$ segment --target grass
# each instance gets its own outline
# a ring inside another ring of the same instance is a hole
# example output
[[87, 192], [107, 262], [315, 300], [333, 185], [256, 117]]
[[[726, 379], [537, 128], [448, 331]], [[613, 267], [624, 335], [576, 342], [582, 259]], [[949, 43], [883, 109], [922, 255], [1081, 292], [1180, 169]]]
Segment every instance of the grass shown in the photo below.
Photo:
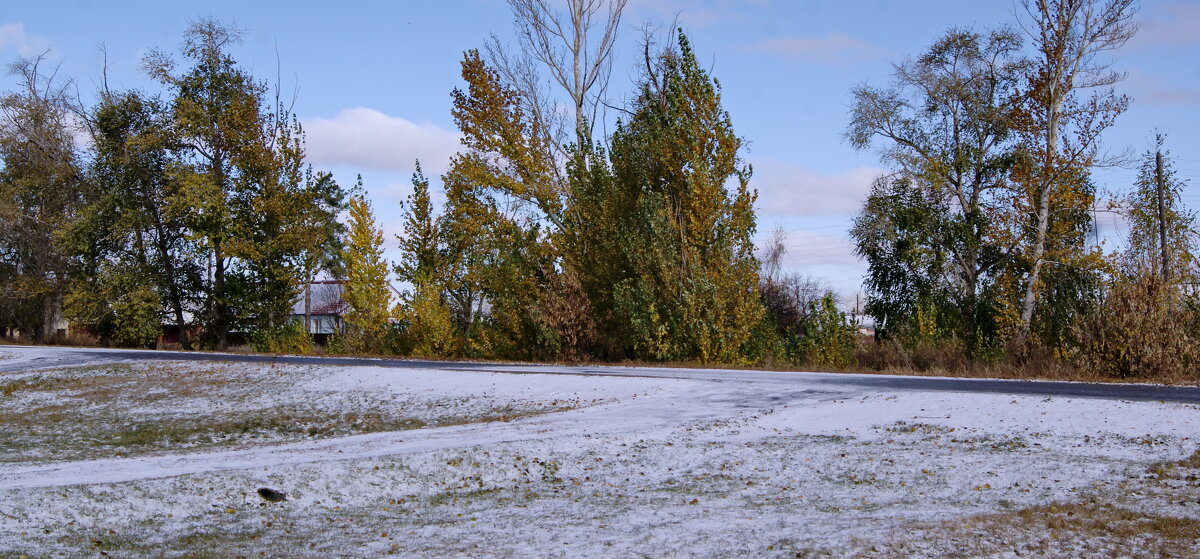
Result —
[[374, 432], [407, 430], [424, 427], [425, 423], [419, 419], [386, 417], [380, 413], [348, 412], [334, 415], [316, 410], [269, 409], [226, 418], [202, 417], [148, 422], [131, 425], [125, 429], [97, 437], [101, 444], [122, 447], [163, 447], [194, 446], [198, 444], [215, 444], [241, 442], [257, 438], [280, 440], [310, 438], [322, 438]]
[[484, 422], [506, 422], [529, 416], [575, 409], [580, 403], [565, 401], [527, 403], [474, 401], [403, 401], [377, 394], [351, 391], [311, 392], [290, 389], [293, 383], [306, 378], [306, 368], [276, 368], [233, 364], [200, 366], [175, 363], [149, 363], [145, 364], [78, 367], [0, 374], [0, 391], [5, 401], [0, 410], [0, 463], [39, 460], [77, 460], [199, 450], [229, 445], [263, 444]]
[[[817, 507], [854, 522], [884, 514], [873, 504], [823, 499], [802, 500], [784, 488], [765, 485], [771, 473], [733, 465], [744, 445], [730, 444], [692, 465], [666, 464], [681, 471], [648, 483], [628, 482], [634, 471], [647, 466], [629, 447], [619, 449], [629, 463], [607, 456], [592, 471], [580, 454], [557, 454], [552, 445], [517, 453], [474, 448], [442, 452], [421, 458], [409, 456], [374, 459], [340, 473], [332, 480], [368, 476], [352, 485], [352, 494], [302, 472], [272, 473], [292, 482], [296, 498], [278, 505], [259, 504], [253, 494], [254, 481], [237, 474], [216, 474], [212, 482], [194, 478], [82, 490], [72, 514], [95, 515], [125, 502], [127, 492], [164, 496], [163, 505], [180, 516], [173, 521], [154, 514], [113, 526], [116, 532], [58, 524], [38, 549], [39, 554], [83, 555], [197, 557], [322, 556], [521, 556], [521, 526], [552, 518], [577, 534], [593, 533], [612, 539], [647, 537], [644, 526], [607, 531], [604, 525], [653, 510], [666, 513], [655, 530], [670, 530], [673, 523], [703, 522], [710, 508], [742, 516], [778, 517]], [[784, 533], [771, 525], [746, 536], [756, 546], [711, 556], [819, 557], [994, 557], [1018, 548], [1023, 556], [1060, 557], [1087, 556], [1178, 557], [1195, 556], [1196, 521], [1167, 510], [1168, 494], [1145, 502], [1148, 512], [1112, 499], [1121, 492], [1113, 485], [1111, 494], [1029, 507], [999, 504], [995, 513], [897, 531], [905, 539], [827, 550], [802, 535]], [[1188, 480], [1200, 465], [1200, 454], [1181, 460], [1156, 464], [1144, 475], [1128, 479], [1130, 492], [1171, 488], [1171, 483]], [[863, 476], [838, 476], [837, 485], [862, 488], [866, 496], [884, 477], [859, 460], [847, 464]], [[563, 543], [550, 538], [553, 548], [542, 548], [529, 555], [548, 556]], [[209, 482], [218, 488], [199, 498], [174, 491], [202, 492]], [[446, 530], [464, 536], [457, 539], [436, 536]], [[628, 547], [607, 556], [634, 556]], [[586, 556], [605, 556], [592, 547]]]
[[[22, 512], [0, 505], [0, 513], [28, 516], [20, 525], [38, 527], [33, 536], [42, 542], [31, 555], [176, 557], [337, 556], [356, 548], [361, 555], [496, 556], [521, 544], [504, 538], [546, 517], [575, 526], [576, 533], [592, 535], [631, 512], [665, 511], [666, 522], [686, 523], [723, 514], [785, 518], [818, 510], [865, 525], [907, 507], [902, 503], [867, 503], [874, 491], [907, 481], [933, 503], [943, 478], [917, 473], [925, 464], [910, 456], [918, 471], [872, 463], [873, 445], [840, 435], [768, 435], [751, 445], [727, 434], [752, 433], [750, 420], [732, 419], [695, 424], [661, 439], [616, 447], [599, 440], [584, 454], [548, 443], [514, 453], [484, 447], [373, 459], [323, 477], [308, 466], [198, 475], [178, 478], [38, 491], [45, 499], [24, 499]], [[577, 403], [510, 404], [463, 396], [422, 408], [403, 398], [394, 401], [353, 394], [334, 401], [296, 385], [304, 369], [232, 365], [196, 371], [178, 364], [0, 374], [0, 386], [15, 383], [4, 404], [24, 413], [30, 426], [45, 427], [44, 436], [79, 436], [84, 443], [46, 438], [45, 447], [133, 454], [350, 434], [366, 429], [404, 429], [408, 420], [427, 425], [453, 425], [478, 421], [503, 421], [570, 408]], [[1064, 556], [1129, 554], [1135, 556], [1194, 556], [1195, 520], [1171, 503], [1196, 494], [1200, 455], [1154, 465], [1145, 478], [1129, 479], [1130, 489], [1150, 498], [1123, 498], [1116, 487], [1080, 499], [1030, 507], [1032, 499], [994, 502], [992, 513], [900, 531], [902, 539], [856, 550], [864, 557], [945, 556], [996, 556], [1019, 546], [1025, 555]], [[968, 450], [1009, 454], [1028, 445], [1022, 437], [984, 436], [927, 423], [897, 421], [875, 429], [910, 444], [895, 456]], [[810, 549], [804, 537], [766, 525], [763, 530], [735, 541], [755, 541], [756, 550], [723, 556], [841, 557], [857, 551]], [[253, 491], [260, 483], [290, 491], [288, 503], [261, 506]], [[642, 451], [661, 446], [680, 449], [680, 461], [649, 463]], [[113, 521], [115, 509], [144, 502], [146, 511]], [[467, 537], [461, 542], [433, 536], [444, 526], [453, 526]], [[745, 454], [768, 452], [761, 471], [741, 462]], [[612, 532], [615, 540], [644, 537], [641, 525]], [[804, 449], [823, 449], [810, 464]], [[1113, 444], [1150, 444], [1118, 438]], [[42, 525], [56, 530], [42, 535]]]
[[898, 531], [907, 536], [881, 545], [860, 543], [863, 549], [854, 556], [866, 558], [896, 558], [917, 555], [957, 558], [991, 557], [1001, 555], [1052, 557], [1083, 556], [1091, 557], [1116, 556], [1135, 558], [1200, 557], [1200, 450], [1185, 459], [1154, 464], [1148, 470], [1148, 475], [1110, 486], [1108, 490], [1098, 491], [1077, 501], [1057, 502], [1015, 510], [979, 515], [938, 524], [910, 527]]
[[[1071, 556], [1176, 557], [1195, 556], [1200, 538], [1200, 519], [1158, 514], [1136, 510], [1107, 502], [1054, 503], [1007, 513], [977, 516], [916, 535], [910, 541], [889, 544], [890, 552], [864, 552], [861, 557], [903, 557], [924, 552], [934, 556], [963, 558], [988, 557], [1009, 553], [1026, 556], [1066, 557]], [[918, 538], [931, 545], [914, 545]]]

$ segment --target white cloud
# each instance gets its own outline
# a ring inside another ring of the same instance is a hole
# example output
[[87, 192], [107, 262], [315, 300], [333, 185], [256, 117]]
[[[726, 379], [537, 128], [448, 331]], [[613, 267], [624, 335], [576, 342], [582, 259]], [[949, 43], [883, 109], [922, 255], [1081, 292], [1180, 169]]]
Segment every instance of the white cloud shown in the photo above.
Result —
[[[852, 242], [844, 231], [840, 234], [832, 234], [837, 230], [827, 227], [823, 229], [811, 230], [802, 228], [785, 231], [785, 244], [786, 251], [784, 259], [785, 264], [800, 269], [812, 266], [855, 266], [860, 262], [854, 254]], [[850, 228], [847, 222], [846, 229]]]
[[1200, 104], [1200, 89], [1192, 88], [1177, 88], [1163, 87], [1146, 91], [1139, 99], [1144, 99], [1152, 103], [1160, 105], [1196, 105]]
[[861, 39], [839, 32], [835, 32], [820, 36], [802, 36], [765, 39], [754, 44], [751, 50], [775, 54], [807, 63], [837, 64], [855, 62], [877, 58], [885, 54], [884, 50]]
[[1128, 71], [1128, 79], [1122, 86], [1130, 92], [1137, 103], [1148, 103], [1154, 105], [1195, 105], [1200, 104], [1200, 88], [1196, 88], [1194, 83], [1183, 83], [1179, 76], [1168, 76], [1137, 69]]
[[411, 171], [415, 160], [419, 160], [427, 176], [435, 176], [446, 170], [450, 157], [459, 150], [459, 134], [431, 123], [417, 124], [401, 117], [390, 116], [374, 109], [360, 107], [341, 111], [332, 118], [307, 118], [303, 123], [307, 136], [307, 149], [309, 158], [318, 165], [337, 165], [376, 170]]
[[49, 41], [41, 37], [26, 32], [22, 23], [9, 23], [0, 25], [0, 52], [11, 50], [24, 57], [34, 56], [42, 53], [49, 49]]
[[1200, 35], [1196, 31], [1200, 24], [1200, 6], [1193, 0], [1177, 1], [1152, 5], [1147, 9], [1138, 32], [1129, 42], [1129, 46], [1138, 49], [1162, 47], [1183, 47], [1200, 44]]
[[856, 213], [865, 199], [875, 178], [885, 172], [880, 168], [860, 167], [841, 173], [829, 175], [820, 173], [808, 167], [769, 159], [754, 161], [754, 176], [751, 183], [759, 192], [758, 205], [761, 213], [771, 216], [792, 217], [810, 217], [840, 215], [848, 216]]

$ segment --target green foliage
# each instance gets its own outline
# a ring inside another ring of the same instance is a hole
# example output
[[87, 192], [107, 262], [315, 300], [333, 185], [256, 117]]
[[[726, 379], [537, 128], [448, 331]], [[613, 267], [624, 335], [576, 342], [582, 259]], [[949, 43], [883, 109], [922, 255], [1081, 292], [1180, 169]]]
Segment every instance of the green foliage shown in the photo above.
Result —
[[408, 198], [407, 204], [401, 204], [404, 211], [403, 232], [397, 236], [402, 257], [396, 267], [396, 275], [402, 281], [412, 282], [421, 275], [437, 277], [445, 273], [442, 266], [443, 256], [439, 251], [440, 237], [437, 223], [429, 193], [429, 182], [422, 172], [418, 160], [412, 180], [413, 191]]
[[96, 276], [71, 282], [70, 287], [64, 298], [64, 316], [74, 324], [90, 327], [103, 343], [127, 347], [144, 347], [153, 343], [161, 333], [161, 322], [160, 313], [162, 304], [158, 293], [140, 277], [137, 270], [124, 270], [105, 265]]
[[855, 253], [867, 261], [868, 272], [864, 282], [869, 294], [865, 312], [875, 320], [877, 333], [884, 339], [906, 332], [921, 332], [924, 337], [946, 328], [937, 322], [937, 318], [946, 314], [932, 307], [932, 301], [948, 302], [946, 280], [942, 274], [949, 256], [936, 237], [936, 230], [942, 225], [941, 216], [946, 210], [943, 202], [907, 178], [879, 177], [875, 182], [862, 210], [855, 220], [851, 235], [855, 243]]
[[806, 319], [802, 324], [798, 346], [800, 362], [820, 367], [844, 368], [849, 366], [854, 358], [856, 346], [856, 331], [836, 305], [836, 301], [832, 294], [827, 293], [818, 300], [810, 302]]
[[487, 355], [506, 358], [529, 358], [539, 352], [536, 347], [539, 331], [537, 303], [557, 272], [553, 263], [558, 252], [544, 223], [560, 224], [562, 203], [554, 178], [553, 150], [529, 118], [520, 96], [472, 50], [464, 56], [461, 73], [469, 88], [455, 91], [453, 116], [463, 134], [466, 151], [455, 156], [443, 180], [447, 200], [442, 214], [434, 219], [430, 210], [427, 182], [420, 173], [414, 176], [414, 191], [406, 207], [405, 233], [401, 240], [404, 256], [396, 271], [404, 280], [423, 274], [450, 310], [459, 345], [467, 355]]
[[403, 332], [404, 342], [409, 354], [421, 357], [451, 357], [457, 355], [459, 342], [456, 329], [451, 316], [451, 310], [435, 287], [423, 278], [419, 278], [405, 307], [404, 322], [406, 326]]
[[113, 302], [114, 327], [113, 340], [117, 346], [144, 347], [153, 343], [162, 332], [160, 315], [161, 303], [158, 293], [148, 286], [141, 286], [140, 288], [124, 293], [122, 297]]
[[782, 238], [773, 239], [777, 248], [769, 249], [764, 261], [764, 278], [760, 285], [760, 292], [767, 315], [752, 341], [759, 346], [758, 351], [769, 359], [810, 366], [840, 368], [848, 367], [855, 355], [857, 333], [853, 323], [836, 307], [836, 296], [816, 282], [797, 275], [777, 276], [777, 269], [773, 269], [783, 254]]
[[298, 354], [302, 355], [312, 353], [313, 347], [311, 336], [305, 331], [303, 320], [292, 320], [275, 327], [254, 330], [250, 332], [249, 340], [252, 350], [259, 352], [281, 354]]
[[[581, 198], [584, 214], [600, 216], [601, 224], [591, 235], [611, 237], [587, 248], [592, 251], [608, 249], [613, 253], [592, 253], [589, 258], [616, 269], [582, 280], [601, 317], [610, 316], [628, 356], [645, 359], [681, 359], [733, 363], [757, 360], [759, 356], [742, 354], [763, 313], [756, 294], [758, 265], [751, 241], [756, 226], [753, 205], [756, 195], [748, 186], [751, 170], [743, 166], [739, 153], [743, 141], [733, 133], [731, 118], [721, 106], [719, 85], [701, 69], [686, 37], [680, 36], [677, 49], [661, 53], [650, 75], [658, 77], [644, 83], [628, 124], [619, 124], [612, 140], [611, 175], [606, 177], [596, 164], [585, 178], [590, 182]], [[594, 273], [585, 267], [580, 274]]]
[[176, 143], [169, 130], [169, 115], [158, 100], [136, 91], [105, 94], [91, 113], [93, 154], [87, 173], [88, 185], [81, 193], [81, 208], [65, 234], [72, 258], [70, 272], [71, 294], [64, 302], [64, 312], [75, 324], [89, 327], [106, 342], [112, 341], [120, 345], [144, 346], [160, 334], [162, 320], [169, 316], [183, 334], [182, 345], [189, 347], [184, 313], [194, 310], [193, 302], [201, 265], [188, 255], [192, 247], [181, 222], [165, 214], [169, 192], [167, 171]]

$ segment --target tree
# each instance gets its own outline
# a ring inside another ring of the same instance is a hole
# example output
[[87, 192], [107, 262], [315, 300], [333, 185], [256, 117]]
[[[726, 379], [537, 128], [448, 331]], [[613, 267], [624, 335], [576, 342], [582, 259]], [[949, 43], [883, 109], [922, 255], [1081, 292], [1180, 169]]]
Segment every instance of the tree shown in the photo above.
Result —
[[[395, 268], [397, 278], [412, 284], [412, 290], [403, 294], [400, 313], [404, 330], [402, 350], [413, 355], [428, 357], [444, 357], [460, 353], [463, 337], [460, 332], [467, 331], [473, 321], [478, 287], [467, 280], [463, 256], [471, 248], [468, 243], [451, 241], [446, 235], [453, 227], [443, 228], [442, 220], [435, 214], [429, 191], [429, 181], [424, 175], [418, 162], [412, 179], [413, 191], [402, 206], [404, 213], [402, 234], [397, 235], [401, 257]], [[464, 329], [456, 328], [454, 317]], [[456, 302], [453, 309], [448, 300]]]
[[429, 181], [424, 175], [418, 160], [412, 180], [413, 191], [402, 205], [404, 215], [401, 234], [396, 235], [399, 245], [401, 258], [396, 267], [396, 275], [402, 281], [415, 282], [419, 276], [435, 279], [445, 275], [441, 265], [440, 241], [436, 218], [429, 192]]
[[593, 308], [580, 281], [592, 238], [587, 232], [594, 218], [581, 210], [577, 171], [604, 164], [605, 154], [592, 147], [601, 141], [594, 135], [610, 80], [615, 47], [626, 0], [567, 0], [559, 11], [547, 0], [509, 0], [519, 45], [516, 53], [504, 47], [494, 35], [486, 45], [487, 61], [517, 94], [531, 124], [530, 132], [540, 136], [539, 141], [530, 143], [549, 170], [541, 196], [545, 199], [554, 198], [553, 203], [542, 203], [554, 213], [547, 215], [546, 240], [552, 261], [538, 272], [546, 276], [534, 306], [543, 346], [560, 347], [559, 341], [570, 340], [561, 350], [579, 357], [588, 353], [596, 326], [590, 312], [563, 312], [567, 306], [588, 309]]
[[[1014, 207], [1011, 220], [1026, 269], [1019, 309], [1018, 338], [1024, 340], [1030, 331], [1043, 282], [1043, 270], [1046, 264], [1081, 258], [1078, 243], [1054, 241], [1055, 230], [1074, 234], [1078, 227], [1055, 227], [1055, 221], [1079, 218], [1073, 214], [1090, 207], [1088, 170], [1099, 161], [1100, 135], [1128, 105], [1128, 97], [1116, 94], [1112, 86], [1124, 76], [1111, 70], [1111, 63], [1098, 60], [1099, 56], [1122, 47], [1136, 31], [1134, 0], [1023, 0], [1027, 15], [1026, 30], [1039, 57], [1026, 89], [1027, 95], [1018, 127], [1023, 135], [1023, 154], [1015, 170]], [[1083, 95], [1088, 89], [1095, 92], [1089, 96]]]
[[959, 331], [961, 322], [952, 319], [959, 311], [955, 288], [945, 270], [954, 270], [948, 262], [950, 255], [938, 229], [950, 213], [947, 200], [935, 191], [919, 186], [910, 178], [882, 176], [876, 180], [862, 210], [855, 219], [851, 234], [855, 244], [855, 253], [866, 260], [868, 268], [865, 284], [869, 294], [865, 312], [875, 319], [877, 338], [891, 338], [901, 334], [910, 342], [928, 341], [944, 332]]
[[[918, 301], [934, 301], [934, 289], [948, 296], [960, 315], [953, 329], [969, 351], [976, 351], [978, 331], [994, 311], [980, 296], [1007, 250], [994, 231], [998, 192], [1004, 187], [1013, 161], [1012, 115], [1020, 100], [1015, 92], [1028, 64], [1019, 55], [1020, 39], [1014, 32], [1003, 29], [984, 34], [952, 28], [920, 57], [895, 67], [893, 86], [884, 90], [863, 85], [853, 89], [854, 103], [847, 135], [854, 147], [865, 150], [876, 139], [883, 140], [882, 157], [896, 166], [901, 179], [881, 179], [853, 229], [858, 254], [866, 258], [871, 271], [868, 281], [874, 301], [868, 305], [884, 333], [912, 318]], [[894, 266], [928, 266], [895, 275]], [[926, 251], [929, 257], [919, 257], [916, 251]]]
[[[1128, 242], [1124, 257], [1128, 268], [1148, 270], [1152, 275], [1165, 276], [1164, 267], [1169, 268], [1168, 283], [1194, 281], [1196, 269], [1197, 235], [1195, 227], [1195, 213], [1184, 207], [1180, 196], [1188, 181], [1177, 176], [1169, 151], [1163, 149], [1165, 138], [1160, 135], [1156, 137], [1156, 150], [1144, 153], [1133, 190], [1126, 197], [1126, 219], [1129, 225]], [[1159, 189], [1159, 172], [1161, 168], [1162, 190]], [[1162, 238], [1166, 238], [1166, 251], [1162, 245]]]
[[345, 271], [344, 297], [350, 308], [346, 316], [348, 345], [355, 351], [377, 352], [381, 349], [390, 314], [390, 291], [387, 280], [388, 266], [383, 257], [383, 232], [377, 226], [369, 203], [360, 191], [349, 200], [349, 229], [342, 255]]
[[[597, 307], [597, 313], [611, 312], [627, 350], [634, 357], [658, 359], [698, 359], [704, 362], [740, 362], [758, 357], [745, 355], [742, 350], [763, 315], [757, 295], [758, 267], [751, 240], [756, 227], [753, 204], [757, 194], [748, 186], [752, 170], [741, 163], [742, 140], [734, 134], [730, 116], [721, 106], [720, 87], [699, 65], [689, 42], [681, 33], [677, 50], [667, 50], [658, 58], [643, 84], [628, 124], [619, 124], [612, 138], [611, 179], [598, 172], [588, 174], [596, 180], [591, 187], [603, 190], [587, 195], [598, 207], [588, 208], [585, 215], [610, 216], [618, 252], [605, 258], [620, 272], [608, 296], [593, 291], [592, 301], [611, 301], [611, 308]], [[594, 291], [607, 289], [592, 278], [582, 283]]]
[[534, 306], [556, 250], [547, 231], [562, 230], [562, 204], [553, 180], [555, 162], [536, 121], [531, 119], [519, 93], [504, 82], [500, 74], [483, 60], [477, 51], [468, 51], [462, 63], [462, 75], [468, 87], [454, 90], [454, 120], [462, 132], [465, 151], [456, 155], [443, 179], [447, 200], [437, 225], [444, 250], [444, 290], [462, 335], [475, 341], [482, 352], [496, 352], [512, 358], [528, 357], [535, 340]]
[[316, 263], [337, 252], [335, 243], [339, 229], [335, 218], [344, 205], [344, 193], [327, 173], [316, 173], [304, 165], [303, 130], [279, 101], [270, 109], [263, 99], [267, 88], [239, 66], [227, 50], [240, 39], [238, 31], [213, 20], [200, 20], [189, 26], [180, 52], [193, 66], [177, 74], [172, 56], [160, 51], [152, 52], [143, 62], [148, 72], [171, 90], [172, 126], [184, 149], [177, 164], [172, 167], [173, 189], [169, 214], [182, 219], [203, 255], [206, 271], [201, 283], [202, 301], [201, 316], [208, 344], [218, 348], [226, 347], [231, 329], [268, 330], [284, 326], [301, 281], [311, 278]]
[[[626, 0], [567, 0], [565, 16], [551, 7], [549, 0], [507, 0], [512, 10], [520, 48], [520, 53], [509, 53], [493, 35], [486, 48], [490, 62], [521, 95], [541, 133], [547, 135], [546, 144], [555, 148], [563, 156], [569, 156], [565, 148], [570, 142], [581, 148], [592, 143], [593, 129], [611, 73], [613, 52]], [[572, 121], [570, 141], [559, 133], [556, 118], [560, 113], [551, 100], [554, 96], [546, 92], [539, 77], [538, 66], [549, 73], [552, 81], [569, 96]], [[597, 31], [600, 37], [596, 41], [593, 31]]]
[[94, 325], [102, 338], [114, 337], [120, 345], [146, 345], [160, 334], [161, 317], [170, 316], [179, 329], [181, 346], [191, 350], [186, 315], [192, 313], [201, 270], [192, 255], [194, 248], [180, 219], [168, 216], [169, 172], [177, 146], [170, 130], [170, 115], [160, 101], [136, 91], [112, 93], [106, 89], [89, 117], [93, 153], [82, 201], [84, 205], [69, 229], [74, 264], [71, 276], [71, 295], [65, 310], [75, 322]]
[[260, 330], [271, 330], [287, 323], [301, 282], [311, 279], [319, 268], [337, 268], [341, 235], [345, 228], [336, 219], [345, 206], [345, 193], [329, 173], [315, 171], [304, 163], [303, 131], [297, 121], [280, 105], [274, 112], [266, 116], [256, 150], [257, 162], [246, 169], [254, 174], [240, 194], [246, 204], [240, 216], [245, 234], [229, 244], [230, 254], [240, 259], [241, 268], [234, 278], [236, 287], [240, 290], [245, 325]]
[[74, 138], [76, 131], [68, 101], [67, 85], [42, 72], [43, 56], [16, 60], [8, 70], [20, 79], [22, 91], [8, 93], [0, 99], [0, 193], [0, 328], [16, 330], [38, 342], [47, 342], [52, 334], [66, 287], [68, 256], [60, 235], [72, 220], [79, 204], [82, 175]]
[[259, 136], [261, 122], [260, 104], [264, 88], [237, 65], [226, 49], [239, 40], [239, 32], [214, 20], [201, 20], [193, 23], [186, 32], [181, 52], [194, 65], [184, 73], [174, 74], [175, 64], [170, 54], [153, 50], [142, 63], [149, 74], [172, 91], [172, 125], [187, 150], [181, 162], [173, 168], [174, 188], [170, 212], [184, 221], [192, 238], [204, 252], [206, 271], [201, 288], [203, 292], [201, 317], [209, 344], [221, 350], [228, 344], [228, 334], [238, 323], [237, 299], [227, 282], [227, 274], [234, 264], [228, 244], [245, 235], [237, 211], [248, 207], [241, 188], [255, 179], [242, 164], [254, 160], [253, 143]]

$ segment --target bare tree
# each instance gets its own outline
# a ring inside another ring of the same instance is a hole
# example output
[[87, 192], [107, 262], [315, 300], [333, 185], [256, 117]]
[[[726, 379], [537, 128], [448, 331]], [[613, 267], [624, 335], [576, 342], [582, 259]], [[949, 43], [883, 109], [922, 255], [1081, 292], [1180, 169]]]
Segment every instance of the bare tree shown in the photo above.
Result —
[[582, 147], [592, 140], [594, 127], [611, 74], [614, 48], [622, 13], [627, 0], [566, 0], [566, 14], [554, 8], [549, 0], [508, 0], [514, 15], [514, 23], [520, 47], [518, 54], [509, 52], [494, 35], [485, 47], [488, 59], [521, 94], [543, 133], [548, 134], [561, 155], [566, 155], [564, 141], [568, 134], [557, 107], [541, 82], [539, 68], [544, 68], [553, 83], [567, 93], [574, 119], [573, 126], [574, 141]]
[[[1063, 188], [1077, 180], [1077, 176], [1098, 162], [1099, 135], [1128, 104], [1128, 97], [1116, 95], [1112, 87], [1125, 76], [1112, 70], [1112, 61], [1099, 59], [1105, 53], [1120, 48], [1136, 33], [1137, 26], [1133, 19], [1137, 11], [1134, 0], [1022, 0], [1027, 17], [1023, 26], [1040, 58], [1029, 88], [1028, 115], [1030, 169], [1025, 175], [1027, 203], [1035, 219], [1032, 244], [1028, 249], [1030, 269], [1026, 278], [1021, 306], [1019, 339], [1027, 337], [1035, 308], [1040, 274], [1045, 263], [1054, 203]], [[1081, 99], [1081, 90], [1099, 90], [1087, 99]]]
[[[565, 14], [554, 6], [555, 0], [507, 0], [513, 13], [519, 49], [509, 50], [494, 34], [485, 46], [486, 57], [489, 63], [520, 96], [525, 109], [531, 117], [534, 133], [541, 135], [540, 156], [550, 163], [552, 189], [560, 199], [565, 216], [556, 224], [572, 223], [575, 230], [584, 222], [584, 216], [579, 213], [573, 185], [566, 175], [567, 163], [572, 157], [583, 169], [589, 168], [594, 125], [601, 110], [610, 79], [615, 45], [626, 0], [565, 0]], [[571, 107], [564, 107], [555, 100], [561, 96], [555, 89], [566, 93]], [[580, 148], [572, 153], [568, 146], [572, 142]], [[549, 80], [543, 81], [543, 72], [549, 73]]]
[[767, 284], [772, 284], [779, 281], [783, 259], [787, 251], [786, 246], [787, 234], [783, 226], [777, 226], [771, 230], [763, 245], [759, 249], [760, 274], [761, 282]]

